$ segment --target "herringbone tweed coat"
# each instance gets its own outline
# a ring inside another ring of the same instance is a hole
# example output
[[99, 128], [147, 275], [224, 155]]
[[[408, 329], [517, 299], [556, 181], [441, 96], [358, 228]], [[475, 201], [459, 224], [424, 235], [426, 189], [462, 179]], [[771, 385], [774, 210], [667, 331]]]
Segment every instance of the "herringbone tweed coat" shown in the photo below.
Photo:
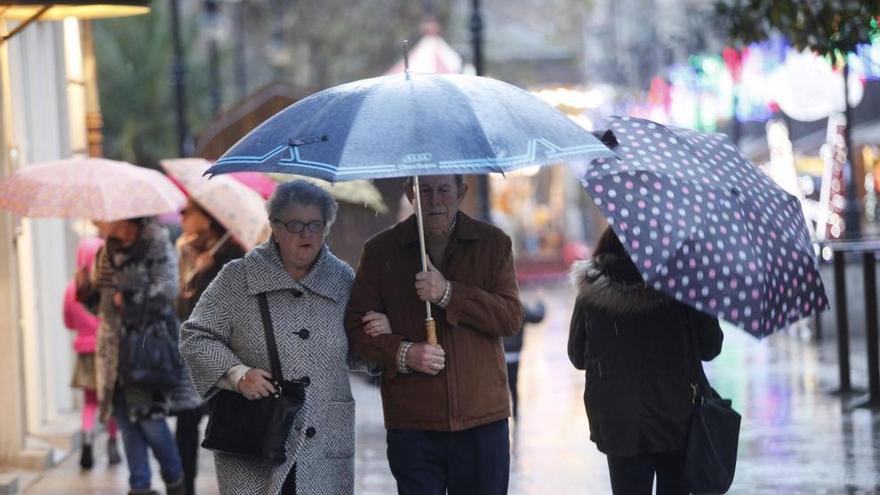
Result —
[[229, 368], [239, 363], [271, 371], [256, 294], [266, 292], [285, 379], [309, 377], [304, 408], [299, 413], [287, 441], [288, 462], [277, 467], [266, 461], [215, 453], [215, 462], [221, 494], [278, 494], [291, 467], [296, 463], [297, 495], [353, 493], [354, 471], [354, 404], [348, 377], [348, 346], [343, 323], [343, 317], [354, 275], [351, 268], [332, 254], [325, 244], [311, 272], [299, 281], [295, 280], [284, 270], [274, 242], [270, 239], [247, 254], [244, 258], [228, 263], [204, 292], [190, 318], [182, 325], [180, 349], [191, 370], [196, 387], [202, 397], [209, 398], [217, 391], [216, 384]]

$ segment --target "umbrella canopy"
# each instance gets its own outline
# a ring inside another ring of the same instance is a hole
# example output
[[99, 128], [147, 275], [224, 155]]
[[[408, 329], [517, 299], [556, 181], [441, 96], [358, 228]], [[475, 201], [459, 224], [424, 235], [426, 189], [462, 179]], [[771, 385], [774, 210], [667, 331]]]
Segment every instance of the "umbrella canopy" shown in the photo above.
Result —
[[177, 180], [190, 197], [221, 224], [240, 245], [249, 250], [266, 239], [269, 234], [270, 228], [262, 196], [243, 184], [229, 177], [218, 177], [210, 181], [204, 175], [205, 170], [210, 166], [210, 162], [200, 158], [161, 160], [160, 165]]
[[0, 182], [0, 208], [6, 209], [23, 216], [34, 217], [86, 218], [94, 220], [108, 221], [156, 215], [179, 210], [185, 202], [185, 197], [169, 179], [159, 172], [127, 163], [98, 158], [72, 158], [25, 166]]
[[260, 171], [305, 175], [333, 182], [357, 179], [370, 179], [422, 175], [472, 174], [510, 171], [532, 165], [556, 163], [575, 158], [589, 159], [615, 156], [594, 137], [557, 110], [524, 90], [490, 78], [457, 74], [397, 74], [348, 83], [316, 93], [283, 110], [253, 130], [223, 155], [208, 172], [214, 174], [241, 171]]
[[698, 309], [728, 321], [759, 337], [828, 307], [825, 291], [817, 270], [813, 249], [799, 202], [743, 157], [724, 135], [663, 126], [650, 121], [632, 118], [614, 118], [610, 123], [620, 160], [597, 160], [582, 174], [582, 183], [621, 240], [648, 285]]

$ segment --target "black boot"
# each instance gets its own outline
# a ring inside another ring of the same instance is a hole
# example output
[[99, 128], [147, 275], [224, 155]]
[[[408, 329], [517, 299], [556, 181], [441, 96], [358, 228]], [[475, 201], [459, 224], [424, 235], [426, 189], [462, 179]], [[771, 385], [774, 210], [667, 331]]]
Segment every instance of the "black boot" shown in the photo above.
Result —
[[170, 483], [166, 483], [166, 495], [186, 495], [186, 489], [184, 485], [184, 479], [182, 478], [176, 482]]
[[81, 468], [85, 470], [90, 470], [93, 466], [94, 459], [93, 458], [92, 445], [88, 444], [83, 444], [79, 463]]
[[121, 463], [121, 458], [119, 452], [116, 438], [109, 438], [107, 446], [108, 461], [110, 465], [115, 465]]
[[90, 470], [93, 466], [94, 462], [92, 446], [93, 442], [93, 433], [83, 431], [81, 437], [82, 441], [81, 454], [79, 463], [81, 468], [85, 470]]

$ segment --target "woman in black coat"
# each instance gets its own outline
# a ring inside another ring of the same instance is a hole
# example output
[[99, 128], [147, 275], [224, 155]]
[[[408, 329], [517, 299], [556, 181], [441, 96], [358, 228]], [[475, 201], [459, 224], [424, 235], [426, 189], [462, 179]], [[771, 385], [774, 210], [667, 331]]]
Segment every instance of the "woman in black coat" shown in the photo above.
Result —
[[[613, 494], [650, 494], [655, 473], [657, 477], [657, 495], [686, 494], [687, 490], [683, 483], [683, 457], [694, 392], [691, 363], [695, 352], [705, 362], [720, 354], [723, 337], [718, 321], [646, 286], [615, 233], [609, 227], [600, 237], [593, 258], [573, 267], [572, 276], [579, 290], [571, 322], [568, 346], [569, 357], [574, 367], [587, 371], [584, 400], [590, 427], [590, 438], [607, 457]], [[692, 349], [690, 329], [695, 333], [699, 349]]]
[[[227, 235], [227, 231], [214, 217], [194, 200], [190, 198], [182, 211], [181, 234], [177, 241], [180, 264], [179, 292], [176, 302], [177, 315], [180, 321], [187, 321], [201, 296], [226, 263], [244, 256], [245, 251], [234, 239]], [[182, 410], [177, 412], [177, 426], [175, 435], [183, 466], [185, 491], [187, 495], [195, 495], [195, 479], [197, 475], [199, 442], [199, 425], [206, 412], [205, 406], [192, 409]]]

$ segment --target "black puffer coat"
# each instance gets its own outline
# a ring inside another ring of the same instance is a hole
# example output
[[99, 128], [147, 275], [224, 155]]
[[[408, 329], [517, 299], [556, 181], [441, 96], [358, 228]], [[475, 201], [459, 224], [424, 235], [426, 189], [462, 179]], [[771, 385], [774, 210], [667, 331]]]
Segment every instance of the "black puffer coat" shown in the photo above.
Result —
[[629, 259], [610, 255], [601, 255], [593, 260], [573, 266], [572, 276], [579, 290], [571, 322], [568, 349], [570, 359], [575, 368], [587, 370], [584, 400], [590, 426], [590, 435], [600, 451], [608, 455], [621, 457], [683, 449], [692, 406], [691, 348], [688, 328], [695, 328], [699, 344], [699, 354], [702, 360], [710, 360], [720, 353], [723, 336], [717, 319], [699, 312], [645, 286], [636, 268]]

